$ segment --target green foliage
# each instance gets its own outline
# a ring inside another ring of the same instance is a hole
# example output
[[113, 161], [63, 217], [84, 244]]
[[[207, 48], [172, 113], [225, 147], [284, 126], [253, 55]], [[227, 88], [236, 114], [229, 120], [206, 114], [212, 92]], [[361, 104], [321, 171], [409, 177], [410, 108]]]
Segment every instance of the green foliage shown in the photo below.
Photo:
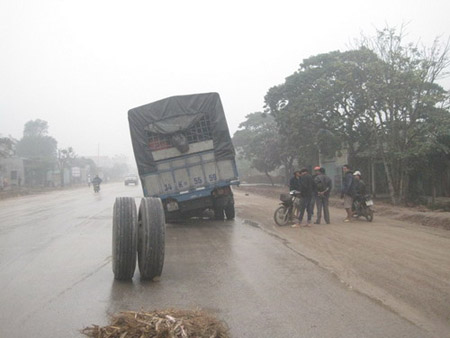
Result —
[[420, 161], [430, 163], [431, 159], [428, 155], [439, 149], [447, 149], [447, 145], [441, 141], [450, 128], [448, 101], [448, 92], [435, 82], [450, 63], [448, 56], [449, 45], [441, 47], [438, 40], [428, 49], [411, 44], [404, 44], [402, 32], [388, 28], [377, 32], [376, 37], [363, 39], [357, 48], [344, 52], [336, 51], [318, 55], [303, 60], [298, 71], [286, 78], [284, 83], [270, 89], [265, 97], [266, 111], [272, 115], [291, 146], [290, 152], [296, 153], [300, 164], [304, 158], [313, 163], [318, 151], [330, 158], [342, 146], [348, 150], [350, 163], [362, 154], [383, 160], [392, 201], [404, 200], [407, 192], [408, 175]]
[[17, 144], [16, 149], [17, 155], [23, 157], [33, 159], [46, 159], [48, 160], [55, 159], [56, 155], [57, 141], [53, 137], [49, 136], [24, 136]]
[[281, 144], [278, 129], [275, 121], [273, 117], [264, 113], [258, 112], [246, 116], [247, 120], [240, 124], [241, 129], [236, 132], [233, 137], [233, 141], [238, 153], [251, 163], [252, 167], [268, 175], [272, 171], [279, 167], [281, 163]]
[[11, 137], [1, 137], [1, 134], [0, 136], [0, 158], [4, 158], [9, 157], [13, 155], [15, 151], [15, 145], [17, 141], [15, 140]]
[[34, 120], [30, 120], [25, 124], [24, 129], [23, 136], [26, 137], [42, 137], [47, 135], [48, 133], [48, 125], [47, 121], [46, 121], [38, 119]]

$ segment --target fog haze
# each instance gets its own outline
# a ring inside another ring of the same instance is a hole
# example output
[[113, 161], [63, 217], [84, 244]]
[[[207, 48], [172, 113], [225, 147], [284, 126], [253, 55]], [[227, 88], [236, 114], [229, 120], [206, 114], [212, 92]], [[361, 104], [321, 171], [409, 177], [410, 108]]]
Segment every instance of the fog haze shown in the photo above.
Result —
[[[227, 2], [197, 1], [131, 1], [127, 2], [107, 1], [0, 1], [0, 134], [21, 139], [24, 124], [30, 120], [39, 118], [48, 121], [50, 135], [58, 140], [58, 148], [72, 146], [79, 155], [97, 155], [98, 144], [102, 155], [124, 154], [131, 157], [131, 146], [126, 112], [130, 109], [168, 96], [216, 91], [220, 93], [232, 134], [247, 114], [263, 109], [263, 98], [269, 88], [280, 83], [296, 70], [303, 59], [315, 54], [348, 49], [352, 41], [362, 33], [372, 35], [377, 27], [406, 25], [407, 39], [430, 45], [436, 36], [447, 38], [450, 32], [450, 21], [448, 17], [450, 5], [449, 1], [330, 1], [312, 2], [289, 1]], [[449, 89], [448, 80], [443, 85]]]

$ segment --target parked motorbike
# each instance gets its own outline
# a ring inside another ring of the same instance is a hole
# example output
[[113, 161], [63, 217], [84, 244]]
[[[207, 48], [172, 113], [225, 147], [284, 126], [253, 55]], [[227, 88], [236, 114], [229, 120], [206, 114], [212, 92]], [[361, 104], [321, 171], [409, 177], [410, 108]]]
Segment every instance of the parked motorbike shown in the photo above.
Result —
[[100, 190], [100, 184], [93, 184], [95, 194], [96, 192], [97, 194]]
[[294, 190], [287, 194], [280, 194], [280, 200], [281, 202], [279, 207], [275, 211], [274, 215], [274, 219], [275, 223], [279, 226], [283, 226], [288, 224], [288, 223], [293, 221], [296, 215], [297, 205], [297, 201], [299, 198], [299, 192]]
[[357, 218], [362, 217], [366, 217], [367, 221], [372, 222], [373, 220], [373, 211], [371, 208], [374, 204], [372, 199], [370, 195], [366, 195], [355, 199], [354, 204], [354, 210], [353, 217]]

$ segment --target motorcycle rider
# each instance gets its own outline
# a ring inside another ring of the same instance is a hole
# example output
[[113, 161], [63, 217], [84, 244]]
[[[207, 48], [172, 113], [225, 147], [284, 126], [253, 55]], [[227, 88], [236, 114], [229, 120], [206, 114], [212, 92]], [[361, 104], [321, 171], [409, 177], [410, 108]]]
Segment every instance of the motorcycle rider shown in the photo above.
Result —
[[364, 197], [366, 194], [366, 186], [364, 182], [361, 178], [361, 172], [356, 170], [353, 174], [355, 186], [355, 194], [354, 198], [353, 207], [352, 206], [353, 211], [357, 211], [359, 208], [362, 201], [363, 203]]
[[343, 222], [350, 222], [352, 218], [352, 210], [354, 194], [355, 186], [353, 174], [350, 165], [346, 164], [342, 167], [343, 169], [344, 177], [343, 177], [341, 194], [341, 198], [344, 199], [344, 207], [346, 211], [347, 215]]
[[92, 181], [93, 186], [94, 184], [94, 188], [95, 190], [95, 186], [100, 186], [101, 182], [102, 184], [102, 180], [97, 174]]

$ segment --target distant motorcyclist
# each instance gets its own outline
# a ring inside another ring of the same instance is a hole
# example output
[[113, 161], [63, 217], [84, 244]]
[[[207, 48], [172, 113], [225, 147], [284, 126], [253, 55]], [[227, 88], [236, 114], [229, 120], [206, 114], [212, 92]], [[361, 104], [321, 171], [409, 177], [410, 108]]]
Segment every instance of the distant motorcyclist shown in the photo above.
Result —
[[92, 183], [94, 187], [94, 191], [97, 192], [100, 190], [100, 185], [102, 182], [102, 180], [97, 174], [92, 181]]

